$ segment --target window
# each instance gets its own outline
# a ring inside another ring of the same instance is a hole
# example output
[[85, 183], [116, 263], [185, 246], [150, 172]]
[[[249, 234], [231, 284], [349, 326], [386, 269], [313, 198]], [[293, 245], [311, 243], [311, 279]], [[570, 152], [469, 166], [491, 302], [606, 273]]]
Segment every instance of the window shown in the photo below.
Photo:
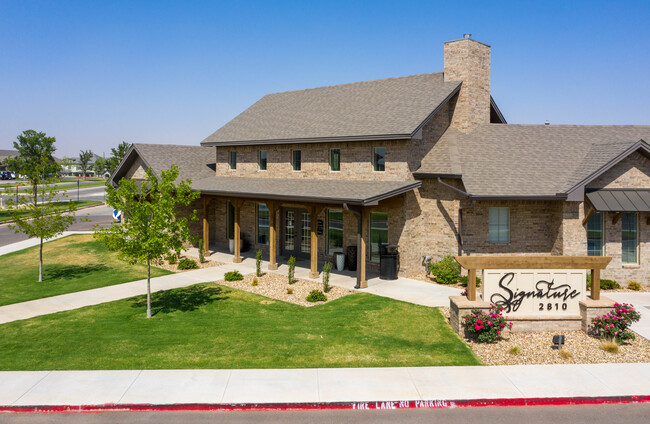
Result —
[[301, 169], [301, 151], [299, 150], [294, 150], [292, 153], [292, 167], [294, 171], [300, 171]]
[[340, 156], [341, 154], [340, 149], [331, 149], [330, 152], [330, 170], [333, 171], [340, 171]]
[[638, 262], [637, 247], [638, 243], [637, 236], [637, 217], [636, 213], [624, 213], [621, 218], [622, 226], [622, 264], [635, 264]]
[[260, 150], [259, 152], [259, 156], [258, 160], [259, 170], [266, 170], [267, 168], [267, 151], [265, 150]]
[[370, 260], [373, 262], [379, 262], [380, 255], [379, 246], [388, 242], [388, 217], [386, 213], [370, 213]]
[[332, 255], [338, 252], [343, 252], [343, 211], [341, 210], [329, 209], [327, 216], [327, 224], [328, 228], [327, 237], [327, 254]]
[[385, 163], [386, 149], [382, 147], [380, 148], [374, 148], [373, 151], [373, 159], [372, 157], [373, 167], [374, 171], [385, 171]]
[[587, 250], [588, 256], [603, 256], [603, 250], [603, 214], [594, 212], [589, 218], [587, 224]]
[[494, 242], [505, 243], [509, 242], [509, 208], [489, 208], [489, 241]]
[[257, 244], [268, 245], [269, 243], [269, 211], [266, 205], [258, 202], [257, 207]]
[[230, 151], [229, 154], [229, 161], [230, 169], [232, 170], [236, 169], [237, 162], [236, 155], [236, 151]]

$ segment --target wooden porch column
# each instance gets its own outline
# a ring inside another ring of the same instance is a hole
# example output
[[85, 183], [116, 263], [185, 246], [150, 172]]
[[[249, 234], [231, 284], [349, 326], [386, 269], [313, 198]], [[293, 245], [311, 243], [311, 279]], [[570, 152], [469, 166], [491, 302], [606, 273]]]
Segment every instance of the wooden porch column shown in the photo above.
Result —
[[368, 220], [368, 214], [363, 206], [360, 211], [362, 223], [361, 228], [361, 233], [359, 239], [358, 259], [359, 275], [359, 288], [367, 288], [368, 286], [366, 276], [366, 256], [367, 252], [366, 243], [366, 237], [369, 237]]
[[600, 269], [592, 269], [591, 272], [591, 296], [592, 300], [600, 300]]
[[473, 301], [477, 300], [476, 299], [476, 268], [473, 268], [468, 270], [468, 279], [467, 296], [468, 300]]
[[278, 270], [277, 260], [276, 262], [277, 254], [277, 249], [276, 218], [278, 207], [277, 203], [273, 202], [268, 202], [267, 206], [269, 210], [269, 261], [268, 270]]
[[203, 204], [203, 249], [205, 255], [209, 255], [209, 207], [210, 201], [207, 197], [203, 196], [202, 198]]
[[317, 215], [321, 212], [323, 208], [318, 206], [312, 206], [310, 209], [311, 224], [310, 227], [310, 259], [311, 263], [310, 274], [309, 273], [310, 278], [318, 278], [319, 274], [318, 269], [318, 249], [317, 226]]
[[232, 200], [232, 202], [234, 209], [234, 254], [233, 263], [241, 263], [242, 259], [240, 254], [241, 250], [240, 226], [240, 217], [241, 207], [243, 203], [242, 199]]

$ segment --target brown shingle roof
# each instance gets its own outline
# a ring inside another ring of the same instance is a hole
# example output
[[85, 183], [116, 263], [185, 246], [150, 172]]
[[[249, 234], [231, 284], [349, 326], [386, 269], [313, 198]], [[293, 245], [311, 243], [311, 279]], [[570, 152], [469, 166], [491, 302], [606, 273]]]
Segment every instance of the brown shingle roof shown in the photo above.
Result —
[[[447, 142], [433, 148], [423, 160], [416, 174], [448, 174], [452, 167], [438, 158], [456, 154], [461, 168], [462, 178], [466, 191], [474, 196], [513, 196], [546, 197], [564, 193], [640, 140], [650, 141], [650, 126], [603, 126], [483, 124], [468, 135], [455, 134], [442, 136]], [[457, 153], [450, 149], [449, 145], [456, 145]]]
[[259, 142], [315, 141], [390, 138], [409, 138], [436, 109], [453, 95], [460, 86], [460, 82], [443, 82], [443, 73], [432, 73], [331, 86], [270, 94], [265, 96], [203, 141], [201, 145], [245, 144]]

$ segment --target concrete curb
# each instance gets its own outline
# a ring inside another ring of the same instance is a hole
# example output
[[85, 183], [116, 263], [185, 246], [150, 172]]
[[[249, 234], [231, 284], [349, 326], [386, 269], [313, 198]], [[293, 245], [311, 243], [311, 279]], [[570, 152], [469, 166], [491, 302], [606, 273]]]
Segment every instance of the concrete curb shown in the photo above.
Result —
[[613, 404], [650, 403], [650, 396], [612, 396], [608, 397], [565, 397], [543, 398], [508, 398], [486, 399], [436, 400], [357, 402], [308, 403], [226, 404], [187, 403], [183, 404], [114, 404], [92, 405], [56, 405], [0, 406], [0, 413], [90, 413], [113, 412], [153, 412], [176, 411], [284, 411], [307, 410], [378, 410], [411, 409], [436, 409], [482, 407], [508, 407]]
[[[91, 205], [78, 208], [75, 212], [86, 209], [102, 206], [104, 206], [107, 204], [104, 202], [100, 202], [99, 204]], [[13, 220], [7, 220], [9, 221], [4, 221], [0, 222], [0, 226], [3, 225], [12, 223], [16, 222]]]

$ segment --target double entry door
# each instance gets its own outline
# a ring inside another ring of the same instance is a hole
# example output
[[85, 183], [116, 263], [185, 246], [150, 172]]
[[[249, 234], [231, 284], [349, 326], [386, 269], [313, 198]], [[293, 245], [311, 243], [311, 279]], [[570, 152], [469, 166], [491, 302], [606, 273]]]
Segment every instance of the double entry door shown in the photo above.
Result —
[[300, 257], [308, 257], [310, 253], [311, 231], [311, 214], [304, 209], [298, 208], [282, 208], [282, 243], [281, 241], [282, 254], [287, 257], [289, 256]]

